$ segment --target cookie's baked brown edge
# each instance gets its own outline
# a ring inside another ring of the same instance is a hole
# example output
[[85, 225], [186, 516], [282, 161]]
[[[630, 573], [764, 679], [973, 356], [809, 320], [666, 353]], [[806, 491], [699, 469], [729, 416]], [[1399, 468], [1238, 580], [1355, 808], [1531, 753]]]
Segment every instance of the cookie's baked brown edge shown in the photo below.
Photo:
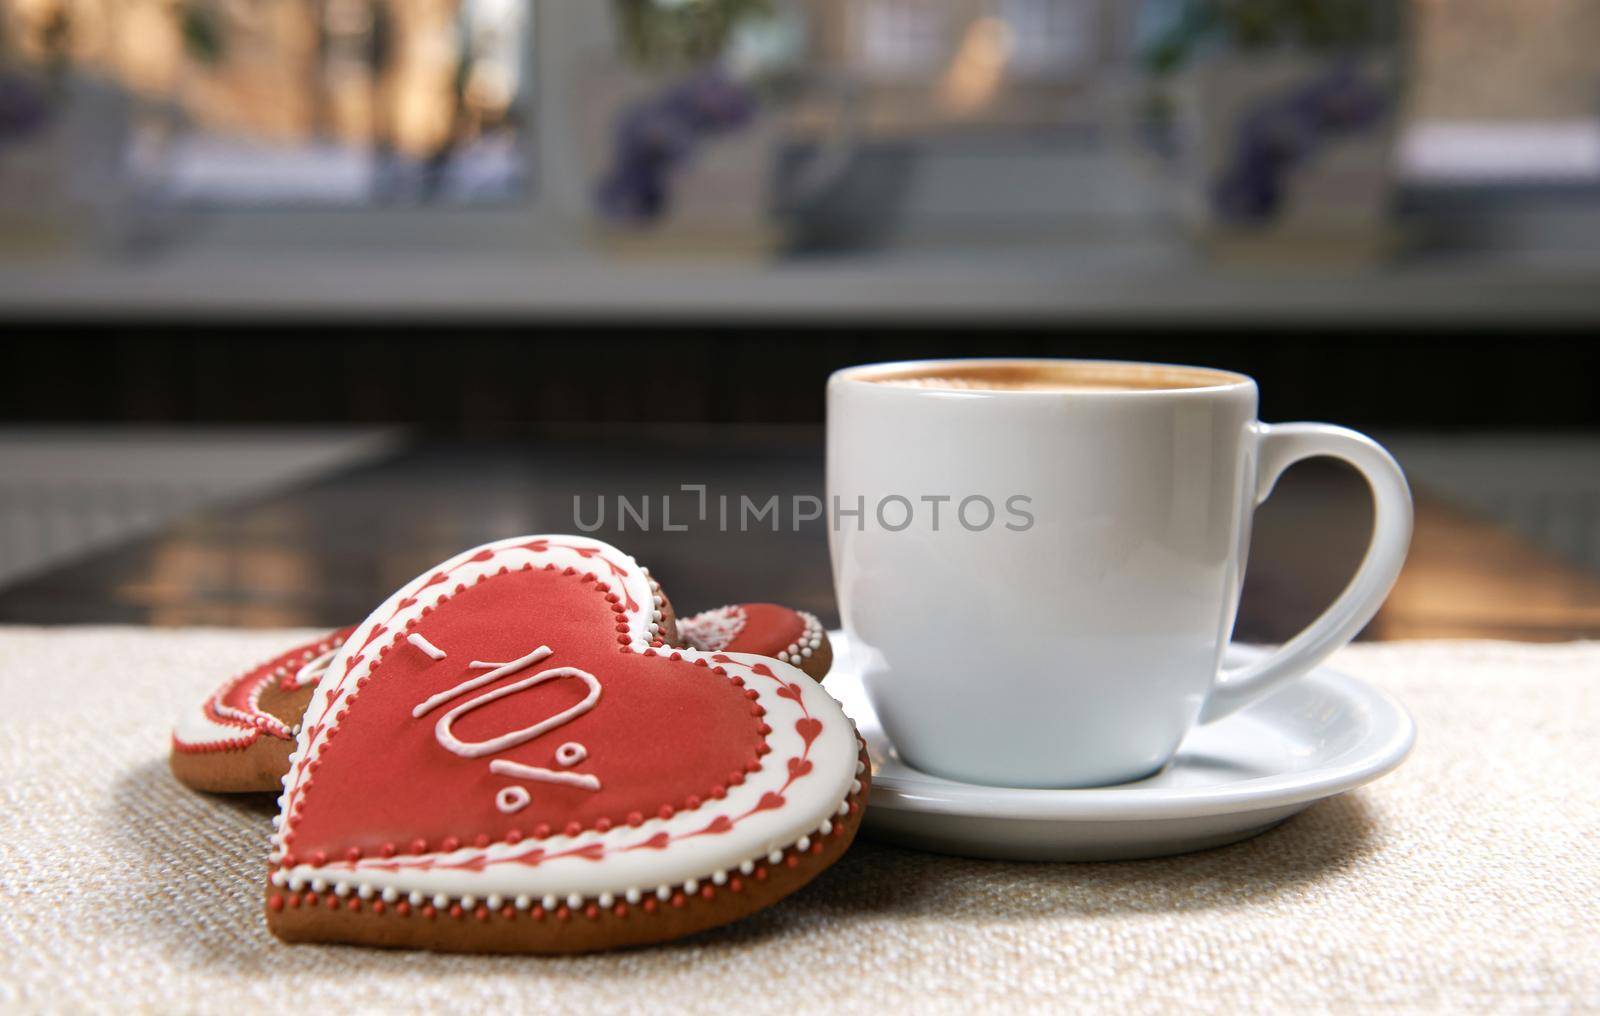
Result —
[[664, 903], [650, 894], [634, 906], [620, 900], [604, 912], [593, 902], [575, 914], [563, 905], [550, 914], [538, 905], [520, 912], [510, 902], [493, 912], [481, 901], [470, 911], [457, 904], [442, 912], [428, 904], [414, 908], [404, 900], [392, 904], [326, 893], [292, 892], [266, 884], [266, 918], [271, 932], [288, 943], [339, 943], [457, 953], [562, 954], [593, 952], [665, 942], [729, 923], [772, 905], [804, 886], [843, 855], [858, 832], [870, 791], [870, 763], [864, 746], [860, 747], [860, 789], [847, 798], [849, 813], [834, 820], [830, 834], [811, 837], [808, 850], [790, 844], [776, 865], [762, 859], [748, 877], [731, 872], [723, 887], [707, 882], [691, 897], [680, 888]]

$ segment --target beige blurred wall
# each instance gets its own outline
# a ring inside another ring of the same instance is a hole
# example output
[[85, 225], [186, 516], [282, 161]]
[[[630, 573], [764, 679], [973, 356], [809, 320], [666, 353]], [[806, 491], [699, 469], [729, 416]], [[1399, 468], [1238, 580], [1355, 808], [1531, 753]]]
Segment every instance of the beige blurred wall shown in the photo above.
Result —
[[1592, 117], [1600, 115], [1600, 0], [1414, 0], [1414, 63], [1411, 100], [1414, 116], [1431, 119], [1504, 119]]

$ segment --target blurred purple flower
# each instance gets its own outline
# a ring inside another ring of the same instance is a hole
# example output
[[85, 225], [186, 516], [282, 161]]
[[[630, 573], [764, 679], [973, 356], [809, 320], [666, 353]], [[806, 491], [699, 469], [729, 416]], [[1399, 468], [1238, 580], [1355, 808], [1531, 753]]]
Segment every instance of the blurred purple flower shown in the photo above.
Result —
[[596, 201], [600, 211], [608, 218], [623, 221], [647, 221], [658, 217], [665, 209], [665, 184], [660, 173], [636, 168], [633, 172], [618, 172], [605, 179], [597, 190]]
[[595, 193], [596, 207], [605, 217], [620, 221], [649, 222], [663, 215], [669, 203], [671, 175], [694, 154], [695, 148], [704, 140], [742, 128], [753, 119], [758, 109], [754, 92], [715, 68], [707, 68], [671, 85], [655, 95], [620, 112], [614, 132], [612, 164], [602, 176]]
[[1298, 162], [1312, 151], [1317, 141], [1318, 123], [1307, 118], [1294, 105], [1269, 107], [1257, 111], [1246, 118], [1237, 138], [1237, 156], [1240, 163], [1277, 169], [1284, 169]]
[[685, 117], [695, 128], [708, 134], [733, 130], [748, 124], [757, 110], [754, 96], [750, 90], [727, 77], [720, 69], [710, 68], [699, 72], [669, 90], [664, 99], [667, 106]]
[[44, 92], [28, 78], [14, 72], [0, 71], [0, 144], [25, 138], [39, 131], [49, 122], [52, 112]]
[[619, 166], [625, 168], [629, 165], [672, 166], [689, 154], [695, 142], [694, 128], [677, 114], [652, 103], [632, 108], [619, 117], [615, 139], [615, 151]]
[[1356, 130], [1376, 123], [1387, 111], [1388, 104], [1386, 94], [1349, 65], [1342, 65], [1323, 78], [1310, 84], [1296, 100], [1307, 116], [1328, 130]]
[[1226, 219], [1240, 222], [1261, 221], [1269, 218], [1277, 211], [1281, 198], [1281, 188], [1276, 175], [1271, 170], [1257, 168], [1237, 171], [1227, 175], [1218, 182], [1213, 193], [1213, 203], [1219, 215]]
[[1389, 111], [1389, 94], [1362, 75], [1355, 66], [1343, 62], [1286, 94], [1262, 103], [1244, 115], [1235, 135], [1232, 155], [1212, 190], [1212, 206], [1220, 218], [1238, 223], [1260, 223], [1269, 220], [1281, 207], [1285, 177], [1299, 164], [1314, 157], [1317, 148], [1333, 138], [1379, 124]]

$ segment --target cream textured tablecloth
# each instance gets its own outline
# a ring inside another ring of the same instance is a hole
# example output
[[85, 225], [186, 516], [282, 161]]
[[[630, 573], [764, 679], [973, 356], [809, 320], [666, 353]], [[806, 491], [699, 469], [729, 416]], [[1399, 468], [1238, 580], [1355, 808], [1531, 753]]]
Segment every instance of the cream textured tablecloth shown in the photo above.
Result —
[[842, 862], [797, 896], [750, 920], [665, 948], [572, 959], [454, 957], [277, 944], [260, 919], [261, 879], [271, 803], [191, 794], [171, 780], [165, 762], [169, 724], [178, 707], [228, 675], [296, 641], [300, 633], [0, 628], [0, 815], [0, 1009], [138, 1009], [185, 1012], [348, 1009], [521, 1010], [573, 1014], [644, 1007], [698, 1013], [1090, 1008], [1120, 1011], [1393, 1008], [1600, 1008], [1600, 644], [1542, 647], [1487, 643], [1405, 643], [1347, 648], [1335, 665], [1392, 691], [1415, 712], [1421, 736], [1411, 761], [1383, 781], [1312, 809], [1253, 842], [1186, 857], [1119, 864], [1041, 865], [960, 860], [859, 842]]

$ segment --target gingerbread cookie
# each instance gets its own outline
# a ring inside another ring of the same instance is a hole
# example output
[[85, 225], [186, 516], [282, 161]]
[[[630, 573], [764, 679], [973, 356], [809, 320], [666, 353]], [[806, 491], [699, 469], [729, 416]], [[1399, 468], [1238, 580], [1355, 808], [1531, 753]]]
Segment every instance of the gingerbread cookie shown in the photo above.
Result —
[[663, 629], [663, 601], [632, 557], [582, 536], [505, 539], [465, 553], [408, 583], [356, 629], [315, 689], [285, 775], [265, 897], [268, 926], [281, 939], [477, 952], [578, 952], [666, 940], [736, 919], [793, 892], [844, 852], [859, 824], [868, 789], [864, 749], [849, 720], [820, 686], [789, 664], [749, 654], [673, 648]]
[[272, 790], [280, 784], [298, 725], [315, 686], [340, 646], [354, 629], [346, 628], [292, 649], [230, 679], [201, 702], [181, 713], [171, 737], [170, 768], [181, 782], [199, 791], [225, 792]]
[[684, 645], [703, 651], [747, 652], [770, 657], [797, 666], [814, 679], [821, 681], [832, 666], [832, 650], [826, 632], [815, 615], [770, 603], [732, 604], [678, 620], [678, 633]]
[[[222, 793], [272, 792], [280, 789], [294, 735], [314, 685], [335, 650], [354, 628], [348, 628], [294, 649], [230, 680], [182, 715], [173, 732], [170, 765], [179, 780], [194, 789]], [[671, 605], [652, 576], [651, 588], [662, 601], [661, 631], [668, 644], [710, 651], [750, 652], [794, 663], [819, 681], [831, 666], [831, 648], [816, 616], [773, 604], [735, 604], [675, 621]]]

